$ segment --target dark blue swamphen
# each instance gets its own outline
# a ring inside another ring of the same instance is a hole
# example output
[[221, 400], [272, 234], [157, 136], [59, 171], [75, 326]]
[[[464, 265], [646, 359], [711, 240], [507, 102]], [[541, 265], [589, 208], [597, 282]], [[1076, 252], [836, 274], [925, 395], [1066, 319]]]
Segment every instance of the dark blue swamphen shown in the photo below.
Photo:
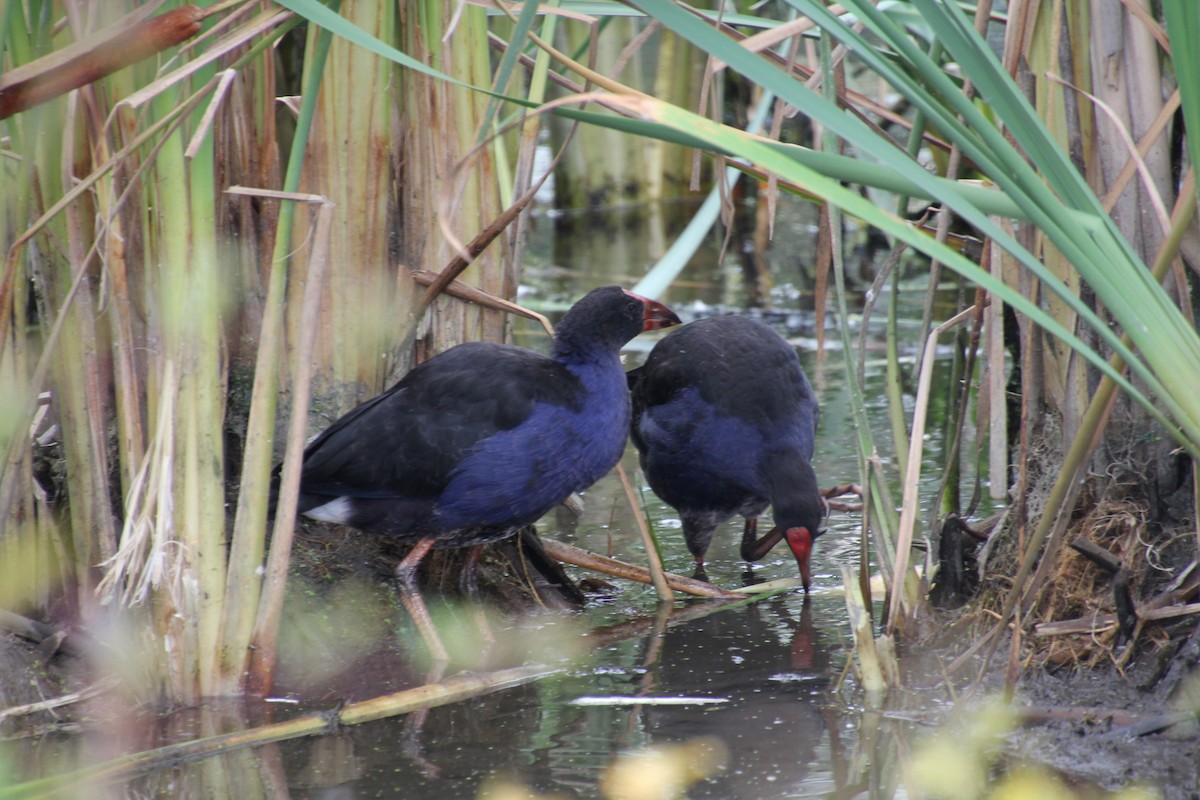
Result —
[[415, 581], [415, 568], [431, 548], [461, 548], [506, 538], [604, 476], [620, 460], [632, 412], [620, 348], [641, 332], [678, 324], [680, 319], [665, 306], [612, 286], [593, 290], [577, 302], [560, 321], [549, 357], [517, 346], [472, 342], [451, 348], [414, 368], [389, 390], [355, 408], [328, 427], [304, 451], [297, 513], [415, 545], [395, 570], [401, 597], [436, 658], [445, 660], [445, 651], [431, 623]]
[[[646, 479], [656, 495], [679, 512], [687, 545], [696, 561], [698, 575], [704, 575], [704, 558], [716, 527], [737, 514], [746, 518], [740, 555], [747, 561], [758, 561], [783, 537], [795, 556], [806, 592], [810, 584], [810, 557], [813, 540], [821, 533], [826, 507], [811, 463], [819, 408], [814, 393], [792, 347], [767, 325], [744, 317], [723, 316], [695, 321], [674, 331], [656, 344], [643, 366], [628, 373], [634, 411], [631, 432]], [[758, 540], [757, 517], [771, 504], [776, 527]]]

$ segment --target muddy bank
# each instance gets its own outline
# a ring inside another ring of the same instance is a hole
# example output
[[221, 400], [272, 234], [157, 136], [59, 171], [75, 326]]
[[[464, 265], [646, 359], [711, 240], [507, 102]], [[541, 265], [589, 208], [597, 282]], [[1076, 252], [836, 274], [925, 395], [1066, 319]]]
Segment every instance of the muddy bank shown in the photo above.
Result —
[[1199, 686], [1195, 671], [1199, 640], [1195, 634], [1174, 658], [1166, 676], [1154, 688], [1146, 688], [1141, 682], [1159, 667], [1153, 653], [1135, 661], [1123, 672], [1108, 667], [1089, 670], [1029, 671], [1018, 684], [1018, 701], [1031, 709], [1086, 709], [1128, 713], [1073, 719], [1047, 720], [1022, 727], [1010, 737], [1010, 754], [1045, 764], [1065, 774], [1112, 790], [1137, 783], [1159, 788], [1165, 800], [1192, 800], [1200, 797], [1200, 727], [1195, 718], [1143, 733], [1170, 721], [1170, 713], [1188, 707], [1195, 709]]
[[[1147, 524], [1139, 507], [1124, 499], [1119, 503], [1102, 501], [1080, 515], [1055, 554], [1038, 599], [1025, 616], [1019, 651], [1021, 673], [1014, 692], [1026, 723], [1009, 736], [1007, 753], [1017, 759], [1043, 764], [1080, 781], [1113, 790], [1136, 784], [1156, 789], [1168, 800], [1200, 799], [1200, 628], [1194, 606], [1197, 590], [1194, 533], [1184, 528]], [[975, 637], [991, 629], [1010, 587], [1016, 558], [1001, 553], [990, 572], [991, 586], [968, 604], [962, 615], [976, 623]], [[987, 691], [1001, 695], [1005, 681], [1003, 664], [1012, 650], [1007, 635], [992, 659]]]

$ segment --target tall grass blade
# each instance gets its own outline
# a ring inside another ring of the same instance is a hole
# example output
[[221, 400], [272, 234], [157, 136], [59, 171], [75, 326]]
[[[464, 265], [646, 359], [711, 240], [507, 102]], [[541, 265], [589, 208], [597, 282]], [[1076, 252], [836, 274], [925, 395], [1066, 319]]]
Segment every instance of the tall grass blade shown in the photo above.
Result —
[[[1066, 221], [1061, 198], [1053, 194], [987, 118], [960, 97], [957, 86], [908, 41], [905, 32], [867, 4], [853, 0], [845, 4], [918, 68], [937, 93], [931, 93], [877, 52], [876, 48], [818, 4], [796, 0], [809, 16], [834, 35], [907, 96], [939, 127], [948, 130], [987, 174], [1015, 198], [1033, 221], [1043, 228], [1133, 336], [1142, 358], [1121, 343], [1116, 333], [1034, 257], [957, 192], [941, 184], [941, 198], [981, 232], [997, 241], [1125, 360], [1156, 397], [1155, 402], [1126, 380], [1121, 385], [1191, 453], [1200, 452], [1200, 397], [1164, 382], [1167, 375], [1200, 371], [1200, 339], [1157, 285], [1150, 281], [1095, 199], [1079, 176], [1061, 175], [1060, 155], [1051, 142], [1043, 147], [1041, 133], [1031, 133], [1039, 155], [1078, 210], [1091, 214], [1098, 225], [1086, 230]], [[894, 146], [799, 83], [678, 8], [638, 4], [670, 28], [698, 44], [843, 136], [864, 155], [869, 154], [933, 192], [929, 175]], [[822, 195], [892, 235], [913, 244], [980, 285], [994, 291], [975, 266], [958, 259], [945, 260], [927, 245], [911, 239], [881, 214], [821, 188]], [[970, 58], [978, 38], [956, 9], [920, 4], [922, 11], [953, 33], [947, 49], [959, 56], [952, 44]], [[1046, 314], [1029, 314], [1029, 303], [1009, 297], [1004, 298], [1085, 357], [1100, 371], [1111, 374], [1099, 355]], [[1000, 108], [1030, 127], [1039, 125], [1021, 98], [1015, 99], [1006, 74], [982, 82], [1012, 107]], [[1160, 315], [1166, 320], [1157, 337], [1144, 319]], [[994, 60], [979, 59], [970, 66], [996, 67]], [[768, 158], [758, 157], [759, 166], [767, 166]], [[743, 155], [751, 144], [742, 144]]]

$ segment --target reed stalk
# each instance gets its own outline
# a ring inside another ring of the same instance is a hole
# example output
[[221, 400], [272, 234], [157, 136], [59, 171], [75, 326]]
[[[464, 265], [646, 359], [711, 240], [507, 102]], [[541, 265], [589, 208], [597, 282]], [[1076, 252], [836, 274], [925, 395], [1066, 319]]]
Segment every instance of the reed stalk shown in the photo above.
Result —
[[[887, 632], [890, 636], [898, 624], [902, 624], [915, 608], [918, 601], [917, 595], [910, 589], [908, 564], [916, 523], [919, 518], [921, 505], [918, 496], [926, 421], [928, 412], [935, 359], [931, 355], [922, 361], [911, 428], [911, 444], [906, 467], [895, 551], [895, 559], [887, 619]], [[932, 354], [941, 334], [951, 330], [978, 312], [972, 306], [935, 327], [930, 333], [925, 346], [925, 353]]]
[[[403, 247], [399, 258], [411, 269], [435, 267], [449, 262], [462, 242], [470, 241], [479, 230], [480, 221], [498, 218], [502, 208], [496, 182], [494, 160], [487, 149], [474, 152], [469, 170], [454, 169], [473, 150], [487, 109], [487, 101], [476, 94], [419, 72], [404, 72], [400, 88], [400, 102], [410, 116], [423, 122], [411, 128], [397, 156], [399, 163], [423, 166], [401, 181], [399, 198]], [[490, 84], [489, 54], [486, 45], [486, 16], [482, 8], [463, 6], [448, 41], [444, 41], [454, 5], [443, 0], [413, 0], [402, 5], [400, 24], [403, 50], [416, 60], [477, 86]], [[507, 327], [503, 315], [441, 298], [428, 311], [418, 346], [429, 354], [469, 339], [505, 340]], [[503, 242], [497, 242], [473, 258], [461, 276], [464, 281], [496, 297], [509, 298], [515, 293], [516, 269]], [[401, 308], [413, 309], [412, 282], [403, 281], [397, 301]]]
[[645, 550], [650, 577], [660, 603], [670, 603], [674, 601], [673, 591], [665, 575], [662, 563], [661, 552], [656, 535], [650, 528], [632, 485], [629, 480], [622, 464], [618, 463], [615, 468], [631, 510]]
[[889, 687], [885, 677], [886, 670], [881, 662], [883, 656], [876, 647], [876, 641], [867, 607], [869, 599], [862, 596], [859, 590], [859, 583], [855, 578], [851, 569], [843, 565], [841, 570], [851, 631], [854, 638], [854, 657], [858, 665], [860, 681], [868, 699], [869, 705], [879, 707]]
[[[170, 509], [171, 544], [184, 550], [179, 594], [158, 594], [154, 618], [166, 621], [167, 629], [159, 634], [175, 643], [167, 656], [176, 660], [169, 671], [177, 681], [170, 694], [191, 701], [216, 692], [217, 635], [225, 598], [224, 479], [222, 441], [218, 433], [223, 425], [223, 378], [219, 368], [219, 300], [215, 282], [218, 274], [211, 141], [202, 144], [199, 157], [190, 161], [184, 155], [186, 143], [182, 130], [177, 130], [168, 136], [154, 163], [151, 199], [158, 212], [150, 232], [160, 255], [153, 310], [162, 334], [161, 367], [175, 370], [175, 413], [159, 435], [172, 438], [174, 454]], [[157, 98], [155, 111], [161, 114], [176, 102], [172, 92]], [[152, 551], [146, 558], [153, 560], [163, 556]]]
[[[277, 641], [282, 612], [296, 518], [296, 500], [299, 493], [300, 476], [307, 431], [307, 421], [314, 347], [317, 336], [316, 326], [309, 326], [303, 332], [297, 347], [292, 392], [293, 404], [280, 480], [277, 492], [278, 501], [270, 551], [249, 650], [250, 655], [248, 688], [252, 694], [263, 696], [270, 692], [276, 659]], [[323, 198], [307, 198], [291, 197], [293, 201], [303, 199], [318, 205], [318, 223], [314, 234], [310, 265], [307, 274], [303, 310], [306, 319], [317, 319], [323, 295], [329, 256], [329, 242], [335, 207]]]
[[[263, 563], [270, 488], [270, 471], [274, 458], [274, 442], [279, 379], [277, 366], [283, 358], [295, 211], [295, 202], [281, 202], [279, 210], [255, 359], [256, 365], [249, 404], [245, 446], [237, 508], [232, 531], [229, 569], [226, 581], [229, 599], [222, 625], [219, 657], [224, 691], [232, 694], [244, 690], [251, 653], [250, 645], [259, 611], [262, 587], [259, 571]], [[284, 193], [295, 193], [300, 185], [308, 141], [332, 35], [324, 29], [311, 30], [302, 84], [305, 88], [291, 152], [283, 182]], [[255, 681], [263, 687], [270, 682], [262, 676], [273, 669], [274, 664], [260, 659]]]
[[[1011, 433], [1008, 429], [1006, 386], [1007, 382], [1004, 334], [1005, 323], [1003, 305], [991, 301], [984, 309], [984, 334], [985, 378], [980, 387], [981, 404], [989, 410], [986, 426], [988, 436], [988, 473], [989, 496], [994, 500], [1001, 500], [1007, 497], [1009, 482], [1008, 459]], [[988, 260], [992, 274], [1000, 278], [1003, 260], [995, 245], [989, 242], [987, 246], [990, 252]], [[984, 420], [980, 419], [979, 426], [984, 428]]]
[[[647, 568], [627, 563], [605, 556], [600, 555], [554, 539], [543, 537], [542, 541], [548, 555], [560, 561], [615, 577], [652, 585], [656, 585], [656, 578]], [[706, 582], [664, 572], [662, 578], [670, 589], [698, 597], [719, 598], [728, 598], [738, 596]]]
[[[297, 341], [305, 327], [316, 323], [321, 333], [316, 342], [313, 399], [327, 422], [385, 388], [393, 365], [389, 345], [395, 333], [392, 320], [398, 308], [403, 315], [412, 299], [412, 285], [401, 270], [398, 274], [388, 256], [398, 213], [392, 187], [401, 132], [395, 128], [393, 111], [398, 73], [392, 63], [338, 36], [319, 46], [316, 38], [328, 35], [310, 29], [311, 68], [306, 71], [305, 93], [316, 92], [299, 186], [285, 189], [324, 197], [337, 208], [329, 238], [330, 285], [338, 288], [328, 293], [317, 320], [302, 318], [305, 275], [315, 220], [306, 215], [298, 218], [289, 245], [301, 258], [294, 262], [288, 284], [288, 340]], [[340, 4], [340, 16], [383, 41], [396, 40], [398, 5], [377, 0], [347, 0]], [[327, 46], [327, 58], [317, 51]]]
[[[505, 155], [505, 140], [498, 136], [494, 144], [495, 158], [500, 167], [496, 172], [500, 185], [501, 196], [510, 206], [516, 204], [533, 186], [538, 142], [543, 123], [543, 114], [527, 114], [524, 108], [517, 113], [525, 115], [517, 135], [517, 154], [511, 182], [501, 160]], [[494, 89], [502, 91], [513, 81], [514, 71], [526, 35], [536, 20], [536, 9], [531, 5], [524, 7], [506, 47], [504, 61], [498, 71]], [[545, 101], [549, 84], [548, 80], [550, 61], [549, 55], [538, 50], [529, 79], [528, 99], [531, 104], [539, 105]], [[529, 216], [521, 213], [510, 230], [511, 257], [514, 264], [522, 264]], [[548, 14], [543, 18], [540, 30], [541, 37], [552, 41], [558, 22], [558, 15]], [[496, 98], [492, 98], [485, 121], [499, 112]], [[481, 125], [480, 135], [487, 133]], [[539, 188], [544, 182], [544, 176], [538, 183]]]
[[[869, 563], [868, 521], [873, 521], [877, 544], [877, 552], [887, 554], [878, 556], [895, 564], [900, 560], [893, 549], [895, 525], [895, 510], [880, 503], [889, 495], [885, 484], [881, 484], [882, 471], [869, 468], [869, 464], [877, 453], [866, 414], [866, 403], [862, 384], [852, 358], [853, 349], [848, 325], [845, 321], [849, 318], [840, 211], [828, 204], [822, 216], [825, 226], [821, 234], [829, 243], [828, 251], [832, 261], [836, 307], [842, 323], [838, 327], [843, 352], [843, 369], [849, 390], [851, 413], [856, 434], [855, 441], [860, 473], [860, 483], [864, 489], [864, 510], [870, 503], [870, 511], [865, 511], [860, 542], [860, 563]], [[823, 36], [820, 46], [821, 63], [824, 76], [823, 89], [828, 97], [836, 93], [836, 83], [833, 73], [829, 38]], [[826, 153], [838, 149], [832, 131], [827, 129], [821, 147]]]

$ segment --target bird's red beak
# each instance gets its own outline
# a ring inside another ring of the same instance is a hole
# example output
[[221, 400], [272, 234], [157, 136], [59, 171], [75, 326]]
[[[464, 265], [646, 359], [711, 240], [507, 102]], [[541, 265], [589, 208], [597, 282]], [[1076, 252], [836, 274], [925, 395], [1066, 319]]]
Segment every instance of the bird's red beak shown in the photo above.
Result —
[[657, 301], [626, 291], [626, 294], [639, 300], [644, 305], [643, 326], [643, 331], [649, 331], [662, 329], [676, 325], [681, 324], [680, 318], [665, 305]]
[[788, 545], [792, 551], [800, 570], [803, 587], [806, 593], [810, 590], [810, 560], [813, 538], [806, 527], [797, 527], [786, 530], [785, 537]]

